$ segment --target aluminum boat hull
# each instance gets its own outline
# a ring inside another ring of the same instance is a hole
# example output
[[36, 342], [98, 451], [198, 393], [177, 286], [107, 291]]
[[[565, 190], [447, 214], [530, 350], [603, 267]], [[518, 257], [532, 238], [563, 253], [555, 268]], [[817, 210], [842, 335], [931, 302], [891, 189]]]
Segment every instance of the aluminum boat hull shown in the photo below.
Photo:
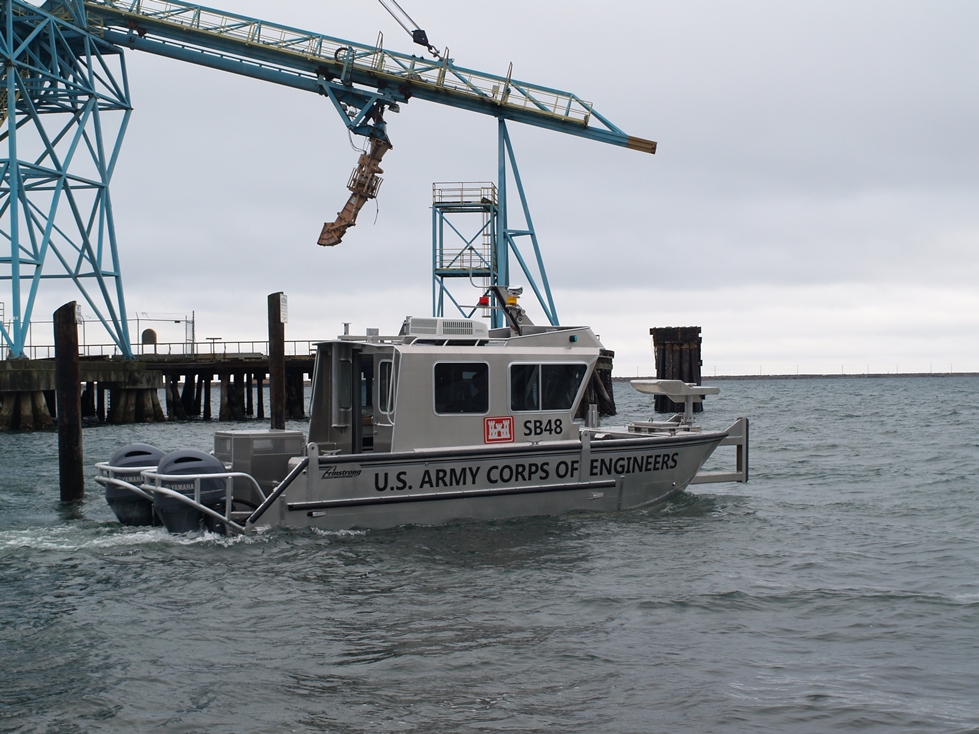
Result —
[[412, 524], [434, 525], [462, 519], [491, 520], [582, 512], [609, 512], [655, 506], [664, 503], [686, 487], [727, 433], [718, 432], [672, 436], [603, 438], [501, 447], [448, 448], [376, 455], [312, 456], [308, 468], [254, 525], [264, 524], [330, 530], [387, 528]]

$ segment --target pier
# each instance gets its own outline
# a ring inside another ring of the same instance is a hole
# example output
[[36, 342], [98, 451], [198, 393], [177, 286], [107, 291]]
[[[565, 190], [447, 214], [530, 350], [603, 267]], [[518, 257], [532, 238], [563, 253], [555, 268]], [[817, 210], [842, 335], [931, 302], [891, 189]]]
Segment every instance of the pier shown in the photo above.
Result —
[[[214, 344], [187, 345], [199, 347], [204, 353], [170, 354], [142, 354], [135, 361], [114, 357], [79, 357], [82, 417], [85, 421], [118, 424], [203, 419], [236, 420], [265, 419], [272, 406], [266, 407], [264, 389], [269, 379], [269, 357], [261, 351], [208, 353]], [[52, 358], [0, 361], [0, 430], [45, 430], [54, 428], [56, 419], [55, 382], [55, 362]], [[285, 356], [285, 415], [287, 419], [301, 419], [305, 416], [304, 384], [312, 374], [314, 358], [310, 342], [288, 342], [288, 351], [301, 352]], [[219, 385], [218, 405], [212, 405], [212, 389]]]

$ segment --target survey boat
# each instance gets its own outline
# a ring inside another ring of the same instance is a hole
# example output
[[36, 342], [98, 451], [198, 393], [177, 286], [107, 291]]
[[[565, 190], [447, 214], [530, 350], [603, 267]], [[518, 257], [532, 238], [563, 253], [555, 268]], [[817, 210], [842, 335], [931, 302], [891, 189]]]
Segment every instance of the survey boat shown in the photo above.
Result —
[[[163, 523], [172, 533], [204, 529], [238, 534], [269, 526], [331, 530], [387, 528], [410, 524], [435, 525], [461, 519], [488, 520], [579, 512], [609, 512], [661, 506], [694, 481], [747, 481], [747, 420], [741, 419], [724, 431], [704, 431], [693, 424], [689, 403], [704, 396], [698, 387], [674, 381], [659, 388], [689, 409], [667, 420], [639, 422], [619, 428], [601, 427], [595, 407], [584, 400], [599, 379], [595, 369], [604, 346], [589, 327], [534, 326], [520, 310], [511, 309], [508, 326], [494, 329], [482, 320], [409, 317], [396, 335], [346, 335], [317, 344], [308, 433], [281, 430], [217, 431], [211, 454], [187, 449], [166, 454], [144, 445], [125, 446], [98, 467], [97, 478], [121, 522], [133, 524]], [[722, 443], [737, 446], [737, 466], [734, 472], [701, 473], [704, 463]]]

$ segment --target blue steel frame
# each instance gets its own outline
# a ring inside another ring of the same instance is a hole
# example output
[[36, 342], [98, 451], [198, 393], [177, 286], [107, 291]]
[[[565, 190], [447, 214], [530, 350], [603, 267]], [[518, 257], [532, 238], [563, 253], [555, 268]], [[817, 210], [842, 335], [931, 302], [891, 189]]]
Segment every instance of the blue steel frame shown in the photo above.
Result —
[[[498, 204], [487, 208], [491, 215], [485, 227], [468, 241], [454, 226], [453, 231], [469, 246], [488, 227], [493, 234], [494, 242], [492, 262], [483, 262], [485, 267], [472, 275], [487, 278], [490, 285], [510, 286], [510, 252], [514, 256], [551, 325], [560, 325], [537, 237], [505, 120], [501, 117], [498, 121], [498, 182], [497, 186]], [[450, 275], [442, 266], [445, 241], [444, 226], [446, 222], [444, 214], [436, 205], [433, 210], [433, 316], [444, 316], [446, 297], [465, 318], [471, 318], [477, 309], [461, 305], [449, 290], [445, 280]], [[509, 227], [508, 188], [511, 173], [520, 201], [525, 227], [520, 230]], [[521, 251], [518, 238], [530, 238], [537, 275]], [[492, 328], [500, 328], [506, 324], [498, 303], [491, 313]]]
[[[498, 122], [499, 144], [499, 161], [498, 166], [501, 221], [498, 230], [497, 261], [499, 270], [498, 284], [509, 287], [510, 283], [509, 252], [513, 253], [548, 320], [551, 325], [560, 325], [550, 289], [538, 241], [505, 120], [501, 117]], [[509, 224], [507, 161], [509, 163], [520, 201], [526, 229], [512, 229]], [[540, 280], [539, 284], [521, 251], [517, 241], [517, 237], [530, 237]], [[493, 324], [495, 328], [505, 325], [501, 308], [494, 309]]]
[[[87, 28], [83, 3], [79, 0], [50, 1], [42, 9], [21, 0], [0, 0], [0, 53], [4, 66], [0, 78], [0, 142], [7, 145], [6, 157], [0, 160], [0, 234], [10, 245], [10, 256], [0, 253], [0, 281], [11, 282], [10, 327], [0, 324], [0, 334], [12, 358], [22, 357], [41, 280], [71, 279], [125, 358], [132, 356], [109, 190], [109, 185], [132, 109], [122, 51], [92, 35]], [[104, 112], [119, 112], [121, 119], [113, 131]], [[25, 282], [28, 296], [23, 300]]]

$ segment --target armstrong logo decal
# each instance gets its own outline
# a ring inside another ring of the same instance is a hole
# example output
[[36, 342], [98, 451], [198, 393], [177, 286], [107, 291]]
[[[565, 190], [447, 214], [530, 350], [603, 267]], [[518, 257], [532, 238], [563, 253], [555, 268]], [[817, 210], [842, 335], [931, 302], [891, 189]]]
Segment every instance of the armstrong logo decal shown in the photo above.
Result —
[[362, 469], [341, 469], [335, 466], [328, 466], [324, 471], [322, 475], [322, 479], [331, 479], [354, 478], [358, 477], [362, 474]]

